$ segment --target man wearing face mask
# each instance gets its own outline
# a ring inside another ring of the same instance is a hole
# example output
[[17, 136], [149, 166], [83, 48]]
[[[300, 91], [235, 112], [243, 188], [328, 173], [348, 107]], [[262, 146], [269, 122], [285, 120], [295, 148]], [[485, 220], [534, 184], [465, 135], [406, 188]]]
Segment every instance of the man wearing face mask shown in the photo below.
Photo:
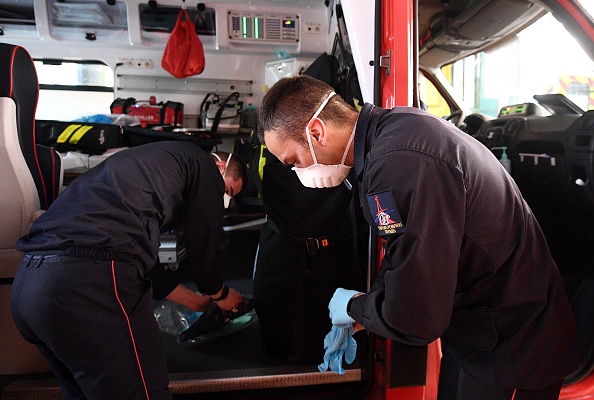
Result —
[[[28, 233], [17, 242], [18, 248], [26, 254], [14, 282], [11, 300], [13, 318], [23, 337], [36, 345], [54, 370], [65, 398], [170, 399], [166, 362], [159, 329], [153, 314], [151, 297], [168, 299], [183, 304], [196, 311], [205, 311], [212, 300], [223, 310], [234, 310], [242, 299], [241, 293], [223, 284], [221, 272], [212, 262], [222, 236], [222, 220], [228, 200], [242, 190], [245, 172], [240, 159], [223, 152], [209, 154], [193, 143], [170, 141], [147, 144], [118, 152], [73, 181], [44, 214], [34, 221]], [[158, 263], [159, 235], [181, 224], [184, 226], [187, 256], [180, 268], [186, 268], [202, 294], [197, 294], [184, 286]]]
[[329, 85], [306, 76], [281, 79], [265, 94], [259, 114], [259, 136], [270, 152], [286, 164], [292, 164], [301, 182], [308, 187], [327, 187], [339, 184], [352, 167], [359, 182], [360, 200], [366, 220], [378, 236], [385, 241], [385, 253], [379, 273], [368, 294], [338, 287], [329, 305], [333, 329], [325, 340], [326, 354], [320, 369], [342, 372], [342, 355], [351, 363], [354, 356], [351, 337], [353, 330], [366, 329], [381, 336], [411, 345], [425, 345], [441, 337], [443, 354], [438, 399], [518, 400], [522, 399], [557, 400], [564, 377], [578, 366], [579, 358], [575, 334], [575, 321], [557, 268], [538, 224], [514, 182], [491, 152], [476, 140], [445, 121], [418, 109], [399, 106], [389, 111], [366, 103], [359, 114], [334, 93]]

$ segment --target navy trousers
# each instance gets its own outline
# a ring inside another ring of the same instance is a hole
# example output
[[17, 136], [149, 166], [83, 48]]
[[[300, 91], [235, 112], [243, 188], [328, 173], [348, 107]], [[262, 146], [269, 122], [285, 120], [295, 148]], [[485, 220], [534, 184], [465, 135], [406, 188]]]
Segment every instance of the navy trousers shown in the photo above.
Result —
[[168, 378], [165, 353], [161, 341], [161, 335], [153, 314], [150, 282], [143, 277], [140, 266], [124, 262], [55, 255], [37, 256], [26, 255], [17, 273], [11, 292], [11, 311], [17, 327], [25, 339], [34, 344], [47, 359], [59, 381], [61, 391], [67, 399], [110, 400], [114, 399], [147, 400], [172, 399], [168, 387]]
[[473, 377], [464, 371], [456, 361], [454, 360], [444, 351], [441, 363], [438, 390], [438, 400], [558, 400], [563, 380], [554, 383], [543, 389], [531, 390], [511, 390], [503, 389], [491, 386]]

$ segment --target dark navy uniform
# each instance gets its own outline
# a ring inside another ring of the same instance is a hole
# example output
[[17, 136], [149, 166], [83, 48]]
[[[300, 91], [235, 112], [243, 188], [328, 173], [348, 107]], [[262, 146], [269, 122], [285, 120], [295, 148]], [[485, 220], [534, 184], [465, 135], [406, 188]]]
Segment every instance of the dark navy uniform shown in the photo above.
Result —
[[11, 300], [13, 315], [17, 326], [25, 338], [35, 344], [48, 359], [59, 379], [63, 393], [69, 398], [170, 399], [165, 357], [158, 326], [153, 315], [151, 280], [160, 297], [167, 296], [179, 283], [158, 264], [159, 234], [184, 223], [187, 252], [187, 267], [200, 290], [207, 294], [216, 294], [222, 286], [221, 274], [209, 264], [217, 249], [222, 232], [224, 182], [212, 157], [196, 145], [185, 142], [158, 142], [128, 149], [117, 153], [73, 181], [49, 208], [32, 225], [28, 234], [18, 240], [18, 248], [26, 254], [14, 282]]
[[[385, 239], [385, 255], [379, 275], [368, 295], [353, 299], [350, 311], [353, 318], [371, 332], [408, 344], [423, 345], [441, 337], [445, 360], [459, 368], [459, 373], [452, 373], [454, 392], [458, 382], [464, 382], [463, 398], [496, 398], [471, 395], [487, 387], [496, 387], [511, 395], [514, 390], [541, 389], [552, 384], [560, 386], [562, 378], [577, 368], [579, 359], [576, 347], [574, 318], [562, 284], [559, 271], [551, 256], [540, 227], [513, 180], [487, 148], [446, 121], [416, 109], [401, 107], [388, 111], [366, 104], [358, 118], [355, 140], [355, 172], [361, 181], [360, 199], [367, 221], [381, 238]], [[446, 393], [440, 393], [440, 398], [449, 398]]]

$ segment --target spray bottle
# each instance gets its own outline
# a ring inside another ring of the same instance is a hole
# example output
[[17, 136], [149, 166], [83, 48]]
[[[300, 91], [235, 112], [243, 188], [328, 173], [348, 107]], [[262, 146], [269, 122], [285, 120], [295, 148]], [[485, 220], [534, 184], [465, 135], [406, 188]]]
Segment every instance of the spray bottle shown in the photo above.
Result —
[[505, 147], [494, 147], [490, 149], [493, 150], [499, 149], [502, 150], [501, 158], [499, 160], [500, 162], [508, 173], [511, 174], [511, 161], [508, 157], [507, 152], [507, 147], [503, 146]]

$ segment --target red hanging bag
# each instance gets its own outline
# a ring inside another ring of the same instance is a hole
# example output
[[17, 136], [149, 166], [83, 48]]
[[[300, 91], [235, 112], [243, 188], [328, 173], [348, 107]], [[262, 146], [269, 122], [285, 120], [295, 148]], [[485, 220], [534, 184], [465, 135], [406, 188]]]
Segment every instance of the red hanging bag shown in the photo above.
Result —
[[183, 78], [202, 73], [205, 66], [205, 58], [202, 44], [196, 32], [195, 25], [190, 19], [186, 9], [181, 9], [175, 26], [172, 32], [165, 48], [161, 64], [164, 69], [177, 78]]

